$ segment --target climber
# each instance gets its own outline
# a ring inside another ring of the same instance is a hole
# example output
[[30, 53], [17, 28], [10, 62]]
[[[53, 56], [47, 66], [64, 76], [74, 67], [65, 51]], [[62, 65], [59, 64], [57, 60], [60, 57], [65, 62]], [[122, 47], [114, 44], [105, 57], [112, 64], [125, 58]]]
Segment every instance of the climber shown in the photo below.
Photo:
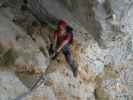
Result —
[[62, 51], [63, 51], [63, 53], [65, 56], [67, 62], [71, 68], [73, 72], [73, 74], [76, 78], [77, 74], [77, 67], [74, 63], [73, 59], [72, 58], [71, 52], [69, 46], [69, 44], [71, 44], [73, 40], [73, 28], [72, 28], [69, 26], [68, 26], [66, 22], [62, 20], [61, 20], [58, 22], [57, 29], [54, 33], [53, 36], [54, 34], [54, 41], [52, 45], [51, 43], [51, 47], [54, 48], [50, 50], [52, 51], [51, 54], [53, 54], [53, 59], [55, 59], [58, 54]]

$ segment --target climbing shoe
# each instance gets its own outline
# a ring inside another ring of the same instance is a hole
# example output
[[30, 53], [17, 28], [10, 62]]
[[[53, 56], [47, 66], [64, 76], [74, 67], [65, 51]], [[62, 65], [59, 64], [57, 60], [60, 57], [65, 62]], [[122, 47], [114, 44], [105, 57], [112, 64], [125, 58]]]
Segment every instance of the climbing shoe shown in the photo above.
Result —
[[71, 67], [73, 74], [74, 77], [77, 77], [78, 73], [78, 66], [76, 64], [72, 64]]
[[76, 68], [74, 68], [73, 71], [73, 76], [76, 77], [77, 77], [78, 73], [78, 69]]

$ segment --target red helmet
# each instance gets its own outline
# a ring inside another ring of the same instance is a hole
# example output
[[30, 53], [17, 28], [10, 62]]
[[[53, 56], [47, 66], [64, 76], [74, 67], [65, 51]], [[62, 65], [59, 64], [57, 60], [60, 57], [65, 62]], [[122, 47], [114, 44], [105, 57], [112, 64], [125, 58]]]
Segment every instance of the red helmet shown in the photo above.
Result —
[[58, 27], [60, 30], [60, 26], [63, 26], [65, 28], [67, 25], [66, 21], [62, 20], [61, 19], [58, 23]]

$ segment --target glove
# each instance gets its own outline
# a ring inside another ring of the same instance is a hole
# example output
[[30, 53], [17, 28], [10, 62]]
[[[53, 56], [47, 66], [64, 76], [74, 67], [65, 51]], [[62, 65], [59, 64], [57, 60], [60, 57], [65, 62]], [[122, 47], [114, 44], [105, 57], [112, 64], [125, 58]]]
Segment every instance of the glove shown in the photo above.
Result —
[[58, 57], [59, 52], [54, 52], [53, 57], [52, 55], [52, 60], [56, 59], [57, 55]]
[[50, 56], [52, 56], [54, 53], [53, 44], [50, 44], [50, 48], [48, 50]]

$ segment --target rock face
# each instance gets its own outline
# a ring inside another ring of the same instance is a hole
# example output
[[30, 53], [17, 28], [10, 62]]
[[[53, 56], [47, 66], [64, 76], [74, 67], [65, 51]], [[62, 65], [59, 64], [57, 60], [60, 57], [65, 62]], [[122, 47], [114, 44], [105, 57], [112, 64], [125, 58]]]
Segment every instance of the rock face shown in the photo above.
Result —
[[5, 70], [1, 70], [0, 81], [1, 79], [0, 84], [1, 84], [0, 89], [1, 93], [0, 94], [0, 99], [3, 100], [11, 100], [15, 99], [16, 96], [20, 95], [24, 92], [25, 92], [29, 91], [27, 89], [22, 83], [16, 76], [14, 72], [8, 71], [7, 69]]
[[[0, 85], [0, 100], [20, 100], [20, 96], [24, 100], [132, 100], [133, 98], [133, 86], [132, 70], [133, 72], [132, 63], [133, 58], [132, 51], [132, 42], [133, 38], [132, 31], [132, 13], [133, 9], [132, 4], [133, 0], [85, 0], [87, 1], [79, 0], [12, 0], [1, 0], [0, 3]], [[57, 20], [61, 19], [65, 19], [74, 29], [75, 35], [75, 42], [71, 48], [74, 59], [79, 65], [78, 70], [79, 70], [77, 79], [73, 77], [71, 70], [65, 61], [64, 57], [61, 53], [57, 59], [53, 61], [49, 58], [48, 52], [48, 48], [51, 41], [51, 33], [55, 30], [57, 21]], [[44, 72], [44, 83], [37, 88], [33, 91], [29, 93], [29, 91], [33, 84], [39, 77]], [[23, 94], [27, 93], [27, 95]]]
[[[79, 81], [79, 79], [75, 79], [73, 76], [71, 71], [66, 68], [66, 66], [60, 65], [55, 65], [55, 63], [54, 62], [54, 66], [52, 65], [50, 69], [50, 66], [48, 70], [53, 70], [53, 71], [49, 73], [44, 77], [47, 78], [44, 83], [44, 85], [42, 85], [37, 89], [30, 95], [24, 98], [24, 100], [33, 100], [38, 98], [40, 100], [86, 100], [91, 98], [91, 100], [95, 100], [95, 98], [93, 94], [94, 90], [94, 88], [95, 84], [90, 82], [90, 84], [88, 81], [88, 85], [86, 85], [87, 83], [86, 84], [82, 82]], [[52, 67], [55, 67], [54, 70]], [[44, 91], [46, 92], [41, 92]]]

